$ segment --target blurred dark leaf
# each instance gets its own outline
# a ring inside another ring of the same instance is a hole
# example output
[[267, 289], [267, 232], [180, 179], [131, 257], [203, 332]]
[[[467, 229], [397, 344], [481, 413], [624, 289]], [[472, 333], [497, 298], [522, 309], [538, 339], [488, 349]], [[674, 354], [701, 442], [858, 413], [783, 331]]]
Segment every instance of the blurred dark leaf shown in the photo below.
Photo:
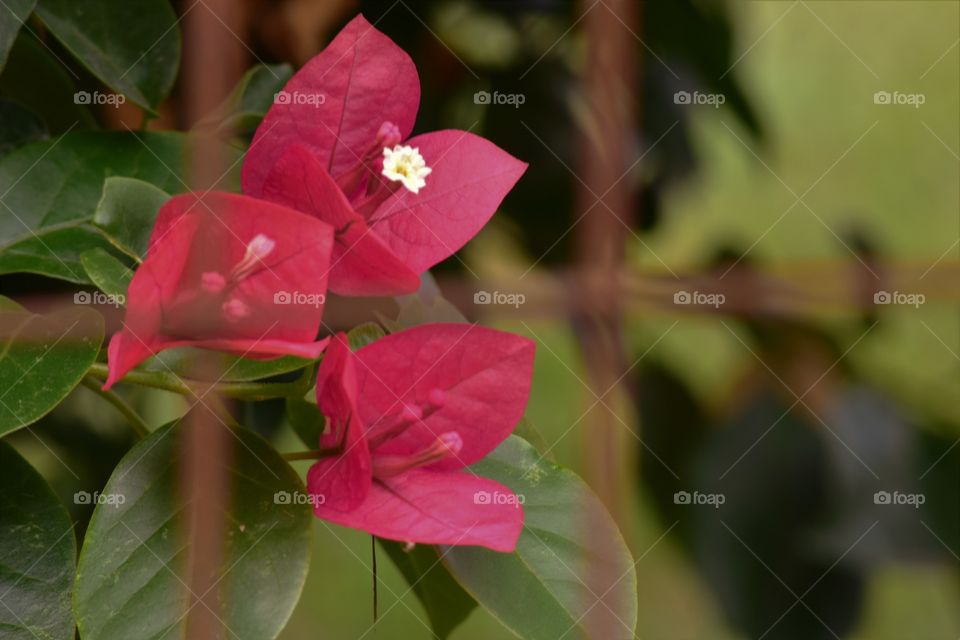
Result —
[[0, 76], [0, 95], [16, 101], [41, 117], [45, 122], [51, 134], [59, 134], [72, 129], [80, 130], [96, 127], [96, 122], [91, 112], [85, 105], [77, 104], [75, 100], [76, 85], [75, 79], [49, 49], [31, 34], [24, 31], [19, 35], [10, 51], [7, 64]]
[[286, 398], [286, 404], [287, 420], [302, 442], [310, 449], [316, 449], [319, 445], [320, 438], [326, 426], [326, 420], [315, 403], [302, 398]]
[[37, 0], [5, 0], [3, 18], [0, 22], [0, 70], [2, 70], [6, 62], [8, 54], [14, 43], [21, 28], [32, 12]]
[[4, 606], [0, 611], [0, 623], [4, 640], [30, 640], [41, 637], [47, 640], [74, 640], [74, 623], [71, 602], [76, 554], [76, 544], [72, 524], [66, 510], [39, 473], [8, 444], [0, 441], [0, 584], [2, 588]]
[[437, 547], [428, 545], [416, 545], [408, 551], [402, 543], [377, 538], [378, 542], [400, 571], [426, 611], [434, 634], [442, 640], [446, 640], [455, 628], [461, 624], [477, 605], [476, 601], [458, 584], [442, 563]]
[[350, 330], [347, 335], [350, 348], [355, 351], [374, 342], [374, 341], [385, 336], [384, 330], [377, 324], [373, 322], [369, 322], [357, 326]]
[[80, 3], [69, 0], [39, 0], [36, 13], [53, 35], [95, 75], [112, 88], [146, 109], [154, 109], [170, 91], [178, 71], [181, 41], [177, 17], [167, 0], [140, 0], [131, 3], [106, 0], [86, 0]]
[[[826, 481], [827, 454], [821, 437], [800, 413], [771, 392], [762, 391], [750, 399], [744, 410], [715, 432], [702, 451], [693, 482], [685, 491], [724, 496], [719, 508], [706, 504], [687, 503], [685, 518], [692, 519], [694, 556], [728, 618], [751, 637], [790, 640], [842, 637], [855, 626], [863, 602], [864, 574], [856, 564], [842, 561], [843, 551], [826, 550], [814, 542], [826, 513], [829, 488]], [[868, 527], [846, 540], [846, 546], [854, 545]]]
[[214, 126], [221, 131], [230, 131], [243, 135], [249, 135], [253, 133], [272, 104], [276, 93], [280, 92], [293, 74], [293, 68], [288, 64], [259, 64], [248, 70], [230, 95], [214, 114], [204, 120], [200, 126]]
[[43, 140], [48, 137], [45, 123], [33, 112], [16, 102], [5, 99], [0, 99], [0, 159], [15, 149], [28, 143]]

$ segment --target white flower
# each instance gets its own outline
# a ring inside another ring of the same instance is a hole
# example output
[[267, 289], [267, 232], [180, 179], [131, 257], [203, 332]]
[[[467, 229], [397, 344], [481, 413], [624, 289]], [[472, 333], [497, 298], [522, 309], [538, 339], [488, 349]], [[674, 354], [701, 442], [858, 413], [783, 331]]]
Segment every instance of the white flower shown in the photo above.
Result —
[[382, 175], [393, 181], [401, 181], [404, 187], [415, 194], [426, 185], [425, 177], [431, 173], [432, 169], [426, 165], [424, 159], [419, 152], [419, 149], [404, 145], [397, 145], [392, 148], [387, 147], [383, 149], [384, 157]]

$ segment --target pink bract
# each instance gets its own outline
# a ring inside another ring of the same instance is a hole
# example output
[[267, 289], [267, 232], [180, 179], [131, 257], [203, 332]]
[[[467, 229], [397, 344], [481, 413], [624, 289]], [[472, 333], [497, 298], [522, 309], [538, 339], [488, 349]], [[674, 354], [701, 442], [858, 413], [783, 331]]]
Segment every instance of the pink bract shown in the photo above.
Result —
[[160, 210], [146, 258], [135, 274], [128, 289], [124, 328], [113, 336], [108, 347], [109, 375], [103, 388], [108, 388], [143, 360], [165, 349], [180, 346], [195, 346], [256, 358], [271, 358], [289, 354], [313, 359], [320, 356], [328, 340], [317, 341], [326, 289], [326, 271], [332, 247], [332, 227], [311, 217], [272, 203], [233, 194], [211, 192], [174, 196]]
[[[416, 291], [419, 275], [461, 248], [485, 225], [527, 166], [485, 139], [465, 131], [446, 130], [410, 137], [420, 98], [419, 78], [410, 56], [360, 16], [355, 17], [324, 50], [292, 77], [258, 128], [243, 165], [242, 178], [244, 193], [302, 210], [337, 228], [330, 278], [330, 290], [346, 295], [393, 295]], [[382, 176], [383, 151], [401, 143], [417, 149], [430, 169], [423, 186], [416, 193]]]
[[318, 517], [389, 539], [433, 544], [480, 545], [500, 551], [513, 551], [522, 528], [523, 511], [512, 490], [464, 468], [484, 457], [510, 435], [524, 410], [529, 394], [534, 352], [534, 343], [519, 336], [465, 324], [429, 324], [393, 334], [351, 353], [342, 334], [334, 339], [318, 373], [318, 405], [328, 419], [328, 429], [321, 441], [321, 447], [339, 447], [335, 455], [320, 460], [308, 471], [308, 489], [321, 498], [314, 508]]

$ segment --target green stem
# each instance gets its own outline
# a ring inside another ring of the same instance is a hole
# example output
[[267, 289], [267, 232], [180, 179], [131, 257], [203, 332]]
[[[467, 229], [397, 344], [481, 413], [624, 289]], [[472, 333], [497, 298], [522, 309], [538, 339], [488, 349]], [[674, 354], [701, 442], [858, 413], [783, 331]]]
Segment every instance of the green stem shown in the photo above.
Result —
[[115, 393], [111, 391], [104, 391], [98, 381], [90, 377], [84, 377], [81, 382], [83, 385], [102, 397], [115, 407], [125, 418], [136, 434], [138, 438], [144, 438], [150, 434], [150, 430], [148, 426], [138, 414], [121, 398]]
[[[224, 396], [241, 399], [258, 400], [301, 395], [307, 392], [311, 376], [303, 376], [294, 382], [282, 383], [240, 382], [220, 383], [214, 384], [214, 390]], [[150, 372], [133, 370], [123, 376], [122, 382], [160, 389], [188, 396], [195, 396], [198, 389], [206, 391], [212, 385], [201, 381], [185, 380], [169, 372]], [[103, 363], [93, 363], [87, 373], [99, 379], [106, 379], [108, 375], [108, 366]]]

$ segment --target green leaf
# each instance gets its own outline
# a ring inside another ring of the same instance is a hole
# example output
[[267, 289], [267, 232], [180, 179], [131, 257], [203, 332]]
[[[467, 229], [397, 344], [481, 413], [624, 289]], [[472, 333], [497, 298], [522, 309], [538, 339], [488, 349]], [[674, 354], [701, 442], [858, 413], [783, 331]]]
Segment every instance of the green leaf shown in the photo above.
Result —
[[103, 318], [93, 309], [78, 307], [43, 316], [30, 313], [24, 310], [0, 309], [0, 436], [35, 422], [59, 404], [81, 380], [96, 357], [103, 340]]
[[477, 605], [476, 601], [458, 584], [443, 565], [437, 547], [428, 545], [417, 545], [407, 552], [402, 543], [377, 538], [380, 544], [400, 571], [416, 595], [426, 611], [435, 635], [444, 640], [449, 637], [452, 631], [463, 622]]
[[349, 345], [351, 349], [355, 351], [370, 344], [386, 335], [382, 328], [377, 324], [373, 322], [368, 322], [357, 326], [350, 330], [347, 335]]
[[70, 604], [74, 574], [76, 546], [72, 523], [66, 510], [39, 473], [8, 444], [0, 441], [0, 592], [4, 606], [0, 608], [0, 626], [4, 640], [74, 640], [74, 622]]
[[126, 292], [133, 275], [132, 269], [103, 249], [93, 249], [82, 254], [81, 259], [84, 270], [92, 282], [104, 293], [115, 298], [121, 304], [125, 303]]
[[0, 76], [0, 95], [24, 105], [43, 119], [51, 133], [59, 134], [72, 129], [81, 130], [96, 127], [96, 121], [91, 112], [85, 105], [77, 104], [74, 97], [76, 91], [75, 78], [49, 48], [25, 29], [20, 34], [10, 51], [6, 66]]
[[176, 15], [167, 0], [139, 0], [135, 2], [117, 2], [113, 0], [39, 0], [35, 12], [52, 34], [96, 76], [112, 88], [141, 106], [151, 109], [157, 106], [169, 92], [176, 77], [180, 60], [181, 38]]
[[259, 64], [246, 72], [229, 97], [216, 111], [214, 115], [204, 120], [203, 125], [216, 126], [220, 131], [231, 130], [241, 133], [252, 133], [260, 123], [273, 102], [275, 94], [282, 90], [293, 74], [293, 68], [288, 64], [277, 64], [271, 65]]
[[[213, 366], [209, 361], [212, 352], [204, 351], [190, 347], [181, 347], [165, 350], [145, 363], [142, 369], [155, 372], [171, 372], [182, 378], [199, 379], [198, 374], [209, 367], [214, 371], [213, 380], [223, 382], [234, 382], [258, 380], [298, 370], [313, 364], [312, 360], [291, 356], [285, 356], [271, 360], [256, 360], [228, 354], [216, 354], [220, 360]], [[206, 366], [201, 368], [196, 365], [199, 357], [205, 358]]]
[[149, 240], [159, 209], [170, 197], [168, 193], [148, 182], [141, 180], [119, 176], [105, 178], [101, 199], [97, 205], [93, 218], [94, 224], [102, 229], [117, 248], [139, 261], [145, 256]]
[[326, 419], [322, 414], [315, 403], [301, 398], [286, 398], [286, 413], [288, 422], [302, 442], [312, 450], [319, 446], [320, 437], [326, 427]]
[[514, 553], [505, 554], [478, 547], [453, 547], [444, 557], [444, 562], [459, 583], [487, 610], [521, 638], [537, 640], [605, 638], [612, 640], [633, 638], [637, 619], [636, 574], [632, 558], [616, 525], [600, 501], [580, 478], [571, 472], [543, 460], [532, 446], [516, 436], [511, 436], [486, 458], [470, 468], [478, 474], [501, 482], [523, 498], [524, 529]]
[[[98, 230], [87, 225], [80, 225], [72, 227], [59, 228], [24, 239], [0, 250], [0, 274], [20, 272], [35, 273], [80, 284], [88, 284], [89, 280], [82, 264], [81, 257], [83, 253], [92, 250], [110, 248], [110, 244]], [[5, 212], [0, 209], [0, 215]]]
[[183, 134], [172, 132], [78, 132], [64, 135], [55, 140], [32, 144], [17, 150], [0, 160], [0, 194], [5, 194], [0, 203], [0, 272], [29, 271], [77, 282], [88, 282], [80, 261], [80, 255], [89, 249], [108, 247], [105, 237], [89, 224], [100, 201], [105, 179], [116, 174], [135, 177], [168, 191], [183, 191], [191, 138]]
[[0, 98], [0, 159], [15, 149], [28, 143], [43, 140], [48, 137], [46, 126], [40, 117], [30, 110], [16, 102]]
[[[74, 600], [78, 626], [83, 640], [113, 640], [139, 638], [176, 638], [185, 637], [186, 610], [197, 601], [185, 587], [191, 583], [188, 511], [182, 488], [184, 432], [190, 426], [183, 423], [162, 427], [137, 444], [121, 461], [101, 494], [105, 497], [95, 509], [80, 555]], [[225, 532], [218, 573], [212, 577], [219, 590], [219, 616], [234, 640], [271, 640], [280, 632], [299, 598], [308, 570], [312, 515], [308, 503], [290, 497], [306, 492], [297, 474], [266, 441], [247, 429], [238, 429], [228, 439], [232, 446], [225, 469], [230, 498], [223, 512]]]
[[10, 50], [16, 39], [21, 27], [32, 12], [37, 0], [5, 0], [0, 10], [0, 48], [0, 70], [4, 67]]

